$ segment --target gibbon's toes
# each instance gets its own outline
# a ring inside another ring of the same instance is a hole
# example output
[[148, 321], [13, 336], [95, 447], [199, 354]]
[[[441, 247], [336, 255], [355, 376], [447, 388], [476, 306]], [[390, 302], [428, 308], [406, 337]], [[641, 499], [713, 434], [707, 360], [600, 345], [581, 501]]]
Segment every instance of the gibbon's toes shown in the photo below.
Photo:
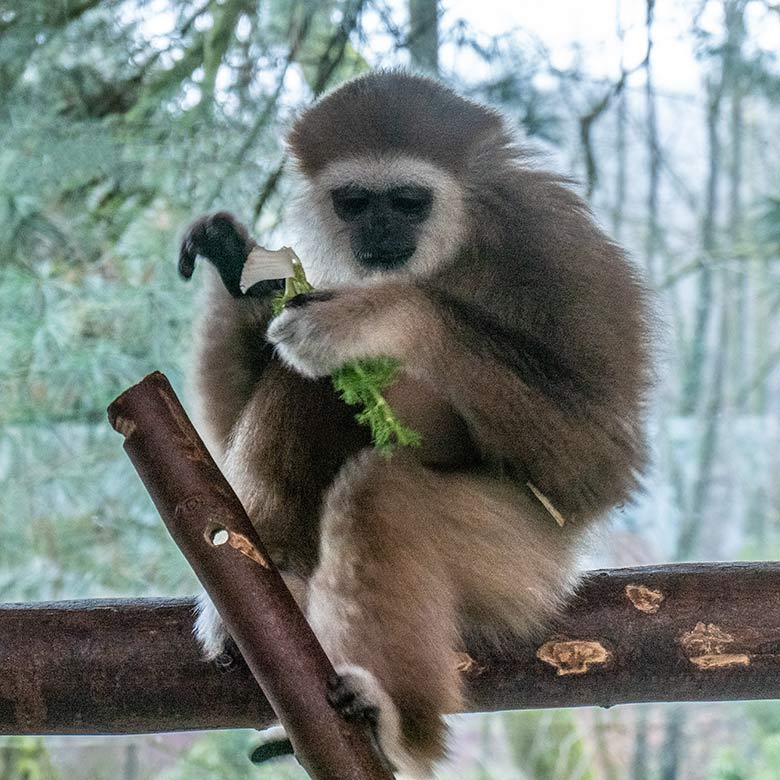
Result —
[[400, 714], [395, 704], [375, 675], [361, 666], [346, 664], [337, 667], [336, 672], [328, 681], [328, 700], [341, 716], [348, 720], [361, 722], [367, 727], [379, 755], [391, 770], [399, 777], [429, 780], [432, 776], [432, 762], [426, 758], [411, 754], [402, 737]]
[[203, 257], [212, 263], [218, 272], [228, 292], [235, 297], [241, 297], [240, 283], [241, 275], [245, 261], [254, 244], [249, 237], [248, 231], [229, 212], [217, 212], [213, 214], [203, 216], [191, 224], [183, 237], [179, 254], [178, 269], [182, 277], [189, 279], [193, 274], [197, 257]]
[[344, 719], [352, 721], [361, 721], [375, 728], [378, 722], [379, 710], [378, 706], [367, 698], [364, 691], [356, 682], [355, 678], [348, 674], [343, 676], [335, 672], [328, 680], [327, 698], [329, 702]]
[[223, 649], [221, 653], [213, 659], [213, 662], [219, 672], [230, 672], [234, 670], [240, 665], [239, 660], [241, 656], [240, 652], [232, 637], [228, 636]]

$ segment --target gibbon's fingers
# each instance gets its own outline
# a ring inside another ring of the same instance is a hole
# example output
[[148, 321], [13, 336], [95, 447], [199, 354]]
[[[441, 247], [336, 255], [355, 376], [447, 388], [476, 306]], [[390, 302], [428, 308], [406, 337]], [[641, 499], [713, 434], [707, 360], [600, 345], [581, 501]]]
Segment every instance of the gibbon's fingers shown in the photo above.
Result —
[[197, 257], [203, 257], [213, 264], [220, 276], [225, 287], [233, 297], [241, 297], [240, 281], [243, 267], [248, 255], [255, 243], [249, 236], [246, 228], [227, 212], [219, 212], [202, 216], [189, 227], [182, 240], [178, 263], [179, 274], [188, 280], [193, 274]]

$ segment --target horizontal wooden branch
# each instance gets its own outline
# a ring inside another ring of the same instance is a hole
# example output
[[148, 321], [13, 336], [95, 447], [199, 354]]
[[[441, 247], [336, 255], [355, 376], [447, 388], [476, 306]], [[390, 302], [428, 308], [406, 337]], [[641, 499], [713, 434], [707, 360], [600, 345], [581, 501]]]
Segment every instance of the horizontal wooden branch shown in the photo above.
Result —
[[[549, 707], [599, 705], [655, 701], [699, 701], [780, 698], [780, 563], [722, 563], [718, 564], [686, 564], [590, 572], [566, 615], [540, 642], [512, 644], [499, 652], [471, 643], [462, 665], [472, 711]], [[243, 664], [227, 672], [200, 660], [191, 632], [193, 600], [159, 600], [67, 602], [0, 607], [0, 734], [103, 734], [242, 727], [263, 728], [275, 720], [271, 709]]]

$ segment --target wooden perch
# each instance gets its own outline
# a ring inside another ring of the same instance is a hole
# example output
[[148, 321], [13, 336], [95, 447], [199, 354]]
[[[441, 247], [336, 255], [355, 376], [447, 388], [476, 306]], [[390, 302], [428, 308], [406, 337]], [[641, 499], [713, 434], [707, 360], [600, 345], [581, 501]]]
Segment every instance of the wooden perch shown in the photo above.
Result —
[[[341, 718], [326, 700], [327, 680], [333, 673], [332, 666], [260, 542], [243, 507], [207, 451], [166, 378], [155, 372], [117, 398], [107, 410], [112, 426], [126, 437], [124, 446], [170, 532], [219, 611], [248, 666], [286, 730], [300, 763], [314, 780], [392, 780], [392, 775], [381, 763], [364, 729]], [[252, 681], [234, 682], [255, 687]]]
[[[515, 643], [498, 652], [470, 645], [461, 665], [471, 711], [672, 701], [706, 701], [780, 698], [780, 563], [718, 563], [672, 565], [590, 572], [566, 614], [546, 636], [536, 643]], [[105, 734], [224, 728], [262, 728], [276, 721], [272, 710], [243, 663], [228, 672], [202, 661], [192, 635], [193, 600], [143, 600], [89, 601], [0, 607], [0, 734]]]

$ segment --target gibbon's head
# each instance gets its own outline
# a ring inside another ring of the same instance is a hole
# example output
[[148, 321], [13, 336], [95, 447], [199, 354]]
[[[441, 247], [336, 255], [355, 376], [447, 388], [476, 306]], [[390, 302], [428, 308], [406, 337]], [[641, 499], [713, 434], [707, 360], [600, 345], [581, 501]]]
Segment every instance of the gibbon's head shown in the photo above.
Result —
[[499, 114], [465, 99], [433, 80], [397, 71], [378, 71], [353, 79], [322, 98], [297, 120], [287, 140], [300, 179], [297, 197], [291, 211], [296, 249], [314, 285], [349, 283], [394, 273], [426, 274], [444, 263], [457, 251], [469, 226], [466, 204], [466, 172], [486, 145], [503, 145], [509, 142]]

